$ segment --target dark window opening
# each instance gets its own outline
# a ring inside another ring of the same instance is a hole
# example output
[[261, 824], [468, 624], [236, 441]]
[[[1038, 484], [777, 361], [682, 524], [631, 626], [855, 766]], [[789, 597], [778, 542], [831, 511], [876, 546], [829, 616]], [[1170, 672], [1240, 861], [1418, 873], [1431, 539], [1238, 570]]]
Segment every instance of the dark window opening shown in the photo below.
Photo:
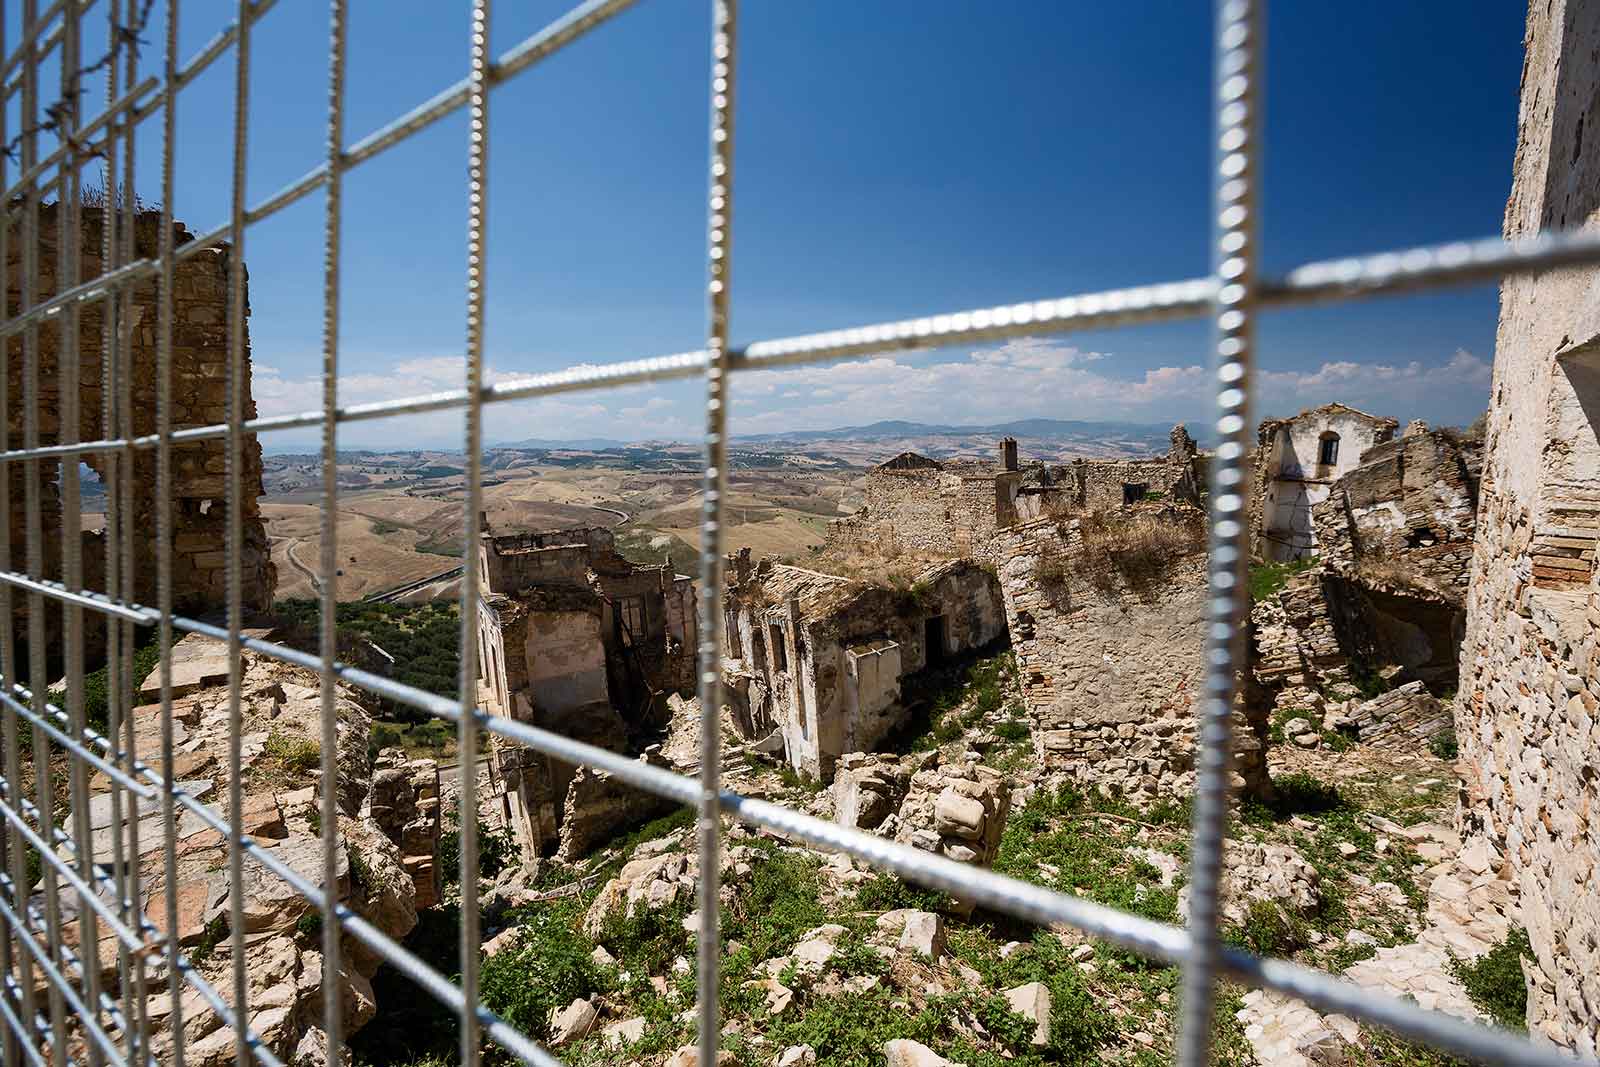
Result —
[[1332, 465], [1337, 463], [1338, 459], [1340, 437], [1336, 434], [1329, 433], [1323, 435], [1319, 442], [1319, 465]]
[[927, 617], [925, 624], [925, 653], [927, 665], [932, 665], [943, 661], [947, 653], [947, 637], [946, 618], [941, 615]]
[[770, 645], [774, 661], [774, 669], [780, 671], [788, 670], [786, 651], [781, 627], [775, 623], [769, 626], [770, 636]]
[[1430, 546], [1436, 544], [1438, 539], [1436, 533], [1430, 528], [1425, 526], [1409, 531], [1406, 536], [1407, 545], [1413, 548]]
[[1144, 499], [1148, 491], [1148, 483], [1123, 483], [1123, 504], [1132, 504]]

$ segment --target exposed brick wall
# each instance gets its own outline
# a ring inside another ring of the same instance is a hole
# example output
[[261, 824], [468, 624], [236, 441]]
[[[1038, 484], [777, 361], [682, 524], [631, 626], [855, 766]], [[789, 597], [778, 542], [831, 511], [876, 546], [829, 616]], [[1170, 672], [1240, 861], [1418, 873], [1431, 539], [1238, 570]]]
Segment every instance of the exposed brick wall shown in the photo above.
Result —
[[[179, 263], [175, 273], [172, 366], [173, 429], [227, 422], [227, 330], [229, 245], [200, 252]], [[218, 438], [172, 445], [173, 599], [178, 611], [200, 613], [226, 603], [226, 443]], [[240, 472], [244, 544], [240, 559], [245, 606], [259, 611], [270, 607], [277, 579], [258, 502], [263, 491], [261, 449], [254, 435], [245, 435]], [[157, 289], [153, 280], [133, 289], [131, 332], [131, 418], [135, 436], [156, 432]], [[134, 598], [152, 604], [156, 596], [156, 457], [153, 449], [139, 449], [133, 456]], [[102, 418], [102, 357], [104, 303], [96, 301], [80, 305], [78, 339], [80, 367], [80, 441], [119, 435]], [[41, 445], [60, 441], [61, 382], [58, 365], [65, 315], [50, 320], [38, 327], [38, 422]], [[37, 464], [43, 497], [47, 577], [60, 577], [60, 463]], [[38, 267], [32, 297], [36, 302], [58, 292], [58, 222], [55, 204], [39, 210]], [[11, 385], [8, 421], [12, 448], [22, 447], [24, 337], [7, 339], [7, 372]], [[79, 282], [101, 274], [101, 224], [99, 211], [83, 211]], [[12, 223], [8, 265], [8, 312], [20, 311], [21, 238], [19, 222]], [[85, 585], [103, 589], [104, 537], [84, 534]], [[158, 253], [160, 213], [142, 212], [136, 222], [136, 255], [151, 258]], [[25, 535], [22, 507], [12, 509], [13, 566], [23, 566]], [[257, 414], [250, 389], [248, 339], [243, 383], [245, 419]], [[83, 461], [103, 476], [110, 475], [104, 455], [86, 455]], [[13, 471], [14, 500], [22, 500], [23, 474]], [[192, 236], [181, 224], [175, 224], [175, 241], [180, 244]]]

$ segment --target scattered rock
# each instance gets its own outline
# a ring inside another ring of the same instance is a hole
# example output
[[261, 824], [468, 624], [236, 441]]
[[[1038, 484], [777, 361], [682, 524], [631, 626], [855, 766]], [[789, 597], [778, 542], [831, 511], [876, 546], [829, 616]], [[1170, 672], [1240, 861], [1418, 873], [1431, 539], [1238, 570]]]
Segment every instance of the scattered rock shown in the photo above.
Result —
[[886, 1061], [886, 1067], [965, 1067], [935, 1054], [932, 1050], [917, 1042], [905, 1039], [896, 1039], [885, 1043], [884, 1050]]
[[[1320, 900], [1318, 873], [1299, 852], [1287, 845], [1229, 841], [1221, 883], [1221, 913], [1226, 920], [1243, 924], [1252, 901], [1268, 901], [1299, 915], [1309, 915], [1315, 912]], [[1179, 890], [1178, 910], [1183, 919], [1188, 917], [1189, 886]]]
[[809, 1045], [796, 1045], [785, 1049], [774, 1061], [773, 1067], [815, 1067], [817, 1060], [815, 1050]]
[[602, 1028], [601, 1033], [604, 1040], [609, 1047], [616, 1048], [627, 1047], [641, 1040], [646, 1030], [646, 1020], [642, 1017], [634, 1017], [609, 1024]]
[[551, 1032], [550, 1047], [559, 1048], [588, 1036], [595, 1028], [599, 1014], [589, 999], [577, 998], [565, 1008], [553, 1013], [550, 1026]]
[[1036, 1046], [1048, 1045], [1050, 1029], [1051, 997], [1047, 988], [1041, 983], [1033, 982], [1007, 990], [1003, 994], [1013, 1010], [1034, 1022], [1036, 1027], [1031, 1043]]

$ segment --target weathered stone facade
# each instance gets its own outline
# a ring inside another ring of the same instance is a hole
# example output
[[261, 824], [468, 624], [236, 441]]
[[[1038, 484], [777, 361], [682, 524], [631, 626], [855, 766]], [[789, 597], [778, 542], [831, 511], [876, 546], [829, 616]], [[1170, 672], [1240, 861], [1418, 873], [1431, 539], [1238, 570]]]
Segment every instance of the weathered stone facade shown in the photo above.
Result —
[[[697, 639], [694, 582], [663, 565], [636, 565], [618, 553], [610, 530], [598, 528], [497, 536], [485, 529], [478, 558], [483, 594], [478, 614], [480, 696], [488, 710], [614, 751], [629, 751], [642, 735], [664, 723], [667, 694], [692, 690]], [[529, 857], [556, 850], [568, 806], [567, 795], [577, 769], [517, 745], [495, 739], [495, 769], [504, 817]]]
[[[1021, 675], [1024, 699], [1033, 718], [1037, 755], [1046, 768], [1064, 771], [1076, 781], [1143, 803], [1184, 794], [1192, 785], [1195, 717], [1202, 690], [1206, 584], [1204, 538], [1195, 509], [1143, 506], [1149, 521], [1192, 526], [1186, 549], [1167, 560], [1158, 580], [1136, 589], [1114, 574], [1112, 584], [1095, 574], [1104, 564], [1085, 549], [1082, 520], [1038, 520], [1001, 533], [994, 545], [1012, 645]], [[1242, 715], [1235, 716], [1233, 766], [1236, 787], [1254, 792], [1269, 790], [1265, 759], [1266, 722]]]
[[[1591, 266], [1506, 279], [1502, 284], [1501, 309], [1457, 709], [1457, 728], [1466, 782], [1460, 817], [1463, 840], [1485, 834], [1513, 875], [1534, 958], [1523, 961], [1529, 989], [1527, 1023], [1533, 1032], [1592, 1058], [1600, 1044], [1600, 866], [1600, 780], [1600, 647], [1600, 575], [1594, 562], [1600, 519], [1600, 272]], [[1582, 132], [1600, 94], [1600, 5], [1571, 0], [1529, 6], [1517, 155], [1503, 232], [1509, 238], [1600, 224], [1600, 142]]]
[[[178, 611], [199, 614], [224, 604], [226, 595], [226, 441], [222, 437], [173, 443], [171, 499], [157, 502], [155, 450], [140, 449], [111, 458], [102, 453], [85, 453], [81, 460], [109, 482], [116, 463], [132, 462], [132, 501], [134, 566], [131, 598], [148, 604], [156, 601], [156, 507], [169, 502], [172, 510], [173, 603]], [[174, 279], [171, 397], [173, 430], [227, 422], [229, 245], [221, 244], [179, 262]], [[239, 558], [244, 606], [263, 611], [270, 607], [277, 579], [258, 502], [263, 490], [260, 446], [254, 435], [244, 435], [240, 461], [243, 549]], [[132, 317], [118, 327], [131, 344], [130, 419], [135, 436], [156, 433], [157, 369], [157, 286], [152, 280], [132, 288]], [[78, 306], [78, 441], [122, 436], [119, 426], [106, 427], [103, 416], [102, 353], [105, 303], [93, 300]], [[62, 441], [61, 344], [67, 315], [42, 322], [37, 331], [37, 430], [41, 446]], [[52, 460], [33, 461], [42, 510], [42, 576], [60, 580], [62, 559], [61, 462]], [[39, 209], [38, 267], [30, 296], [35, 303], [59, 291], [58, 206], [51, 204]], [[10, 409], [6, 412], [11, 449], [24, 445], [24, 336], [6, 340]], [[78, 276], [65, 282], [69, 286], [98, 276], [102, 270], [100, 213], [84, 210]], [[26, 567], [25, 466], [18, 464], [11, 473], [13, 567]], [[85, 587], [104, 592], [105, 535], [82, 533]], [[19, 225], [13, 224], [8, 250], [8, 314], [20, 312], [22, 244]], [[136, 217], [136, 255], [156, 256], [161, 213], [147, 210]], [[247, 339], [243, 362], [243, 411], [246, 419], [255, 417]], [[173, 239], [181, 245], [193, 236], [176, 222]], [[46, 612], [47, 634], [54, 632], [60, 612]], [[26, 612], [26, 597], [15, 597], [18, 613]]]
[[1381, 582], [1387, 570], [1393, 584], [1426, 589], [1453, 600], [1464, 601], [1475, 530], [1482, 453], [1481, 442], [1464, 440], [1449, 431], [1421, 429], [1414, 422], [1406, 436], [1376, 445], [1361, 456], [1359, 463], [1330, 485], [1328, 497], [1311, 507], [1316, 541], [1321, 561], [1343, 571], [1356, 570], [1373, 582]]
[[1312, 519], [1313, 508], [1328, 497], [1332, 483], [1356, 466], [1368, 449], [1391, 439], [1397, 424], [1393, 419], [1376, 417], [1339, 403], [1330, 403], [1286, 419], [1263, 419], [1258, 428], [1258, 446], [1253, 462], [1252, 540], [1255, 554], [1270, 561], [1302, 558], [1318, 550], [1317, 532]]
[[744, 704], [734, 709], [734, 721], [750, 724], [754, 738], [781, 731], [787, 761], [801, 772], [830, 781], [839, 755], [872, 748], [904, 721], [901, 680], [947, 657], [985, 646], [1004, 636], [1006, 623], [994, 574], [971, 561], [955, 560], [928, 568], [906, 590], [877, 586], [792, 566], [752, 563], [747, 551], [728, 560], [728, 587], [724, 601], [730, 699]]
[[1206, 459], [1181, 423], [1172, 429], [1168, 455], [1138, 460], [1080, 459], [1066, 465], [1020, 464], [1014, 438], [1001, 440], [999, 466], [967, 462], [941, 462], [908, 451], [874, 468], [867, 474], [864, 507], [853, 515], [830, 522], [825, 547], [833, 553], [897, 554], [903, 552], [935, 556], [993, 558], [988, 548], [995, 532], [1052, 512], [1116, 508], [1148, 498], [1199, 502], [1207, 480]]

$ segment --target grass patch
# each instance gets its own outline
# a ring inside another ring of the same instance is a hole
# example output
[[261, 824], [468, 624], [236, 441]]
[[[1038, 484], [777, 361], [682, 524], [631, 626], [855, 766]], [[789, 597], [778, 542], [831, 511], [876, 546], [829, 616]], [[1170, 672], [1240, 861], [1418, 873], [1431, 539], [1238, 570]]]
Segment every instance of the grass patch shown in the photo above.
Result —
[[1203, 549], [1206, 537], [1202, 513], [1194, 508], [1160, 514], [1128, 514], [1118, 511], [1094, 511], [1080, 517], [1078, 527], [1081, 544], [1077, 568], [1097, 591], [1111, 597], [1124, 588], [1142, 598], [1155, 595], [1175, 566], [1192, 554]]
[[292, 738], [277, 729], [273, 729], [263, 744], [262, 755], [273, 762], [285, 773], [293, 775], [302, 775], [318, 767], [321, 761], [321, 751], [319, 743], [314, 740]]
[[1248, 583], [1252, 601], [1260, 601], [1268, 599], [1280, 592], [1293, 577], [1313, 567], [1317, 561], [1315, 557], [1273, 563], [1272, 562], [1255, 564], [1249, 568]]

